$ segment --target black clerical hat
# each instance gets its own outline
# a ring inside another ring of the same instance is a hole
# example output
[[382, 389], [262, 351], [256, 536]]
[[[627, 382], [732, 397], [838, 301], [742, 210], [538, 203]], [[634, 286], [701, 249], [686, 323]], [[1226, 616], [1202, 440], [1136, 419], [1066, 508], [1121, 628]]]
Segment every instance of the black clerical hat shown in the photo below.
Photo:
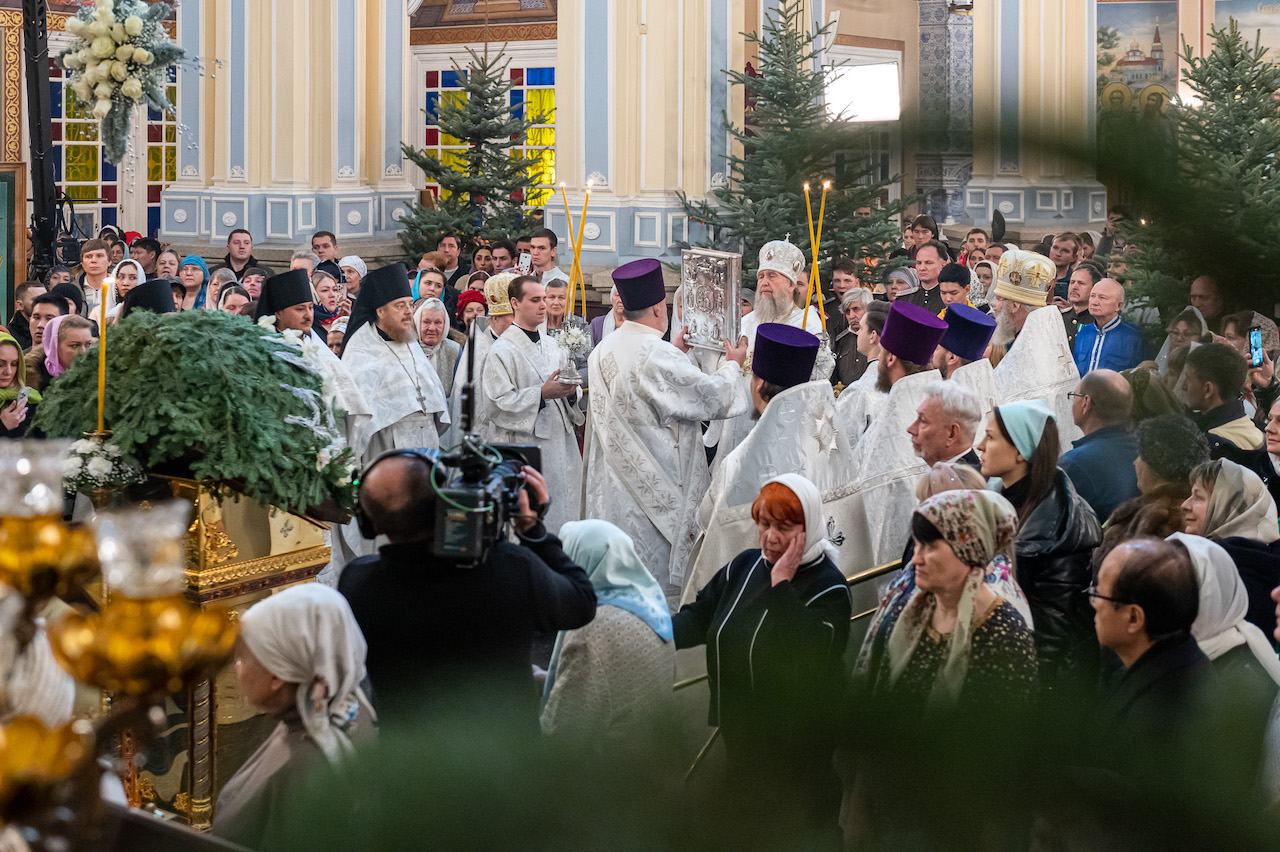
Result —
[[262, 284], [260, 296], [254, 315], [255, 320], [264, 316], [273, 315], [279, 311], [300, 304], [314, 301], [309, 279], [305, 269], [291, 269], [283, 273], [267, 278]]

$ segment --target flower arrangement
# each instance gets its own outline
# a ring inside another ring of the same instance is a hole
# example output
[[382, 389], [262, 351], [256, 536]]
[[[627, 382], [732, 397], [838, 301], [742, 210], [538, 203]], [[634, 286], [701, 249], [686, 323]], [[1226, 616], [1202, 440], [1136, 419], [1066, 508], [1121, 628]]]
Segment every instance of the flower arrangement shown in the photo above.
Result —
[[554, 336], [557, 343], [564, 349], [576, 356], [583, 356], [589, 353], [592, 347], [591, 337], [585, 324], [580, 317], [573, 315], [567, 315], [564, 321], [564, 326]]
[[[267, 506], [323, 517], [314, 510], [333, 504], [348, 511], [355, 503], [351, 450], [341, 444], [336, 411], [324, 401], [324, 377], [308, 361], [302, 345], [287, 345], [282, 335], [268, 334], [243, 317], [212, 311], [191, 311], [161, 315], [136, 310], [112, 329], [112, 343], [107, 350], [108, 388], [105, 404], [106, 419], [122, 454], [135, 456], [144, 468], [224, 485]], [[51, 437], [76, 438], [95, 427], [97, 415], [97, 358], [78, 358], [50, 389], [37, 413], [37, 424]]]
[[64, 483], [75, 491], [86, 494], [96, 489], [114, 489], [140, 482], [144, 479], [143, 471], [136, 461], [122, 453], [119, 447], [102, 436], [92, 434], [73, 443], [63, 466]]
[[162, 23], [171, 11], [167, 3], [149, 4], [140, 0], [96, 0], [67, 22], [66, 31], [75, 38], [71, 46], [56, 57], [57, 64], [70, 74], [70, 87], [79, 103], [101, 121], [106, 156], [112, 163], [121, 163], [125, 154], [133, 109], [141, 103], [162, 111], [173, 109], [164, 92], [169, 70], [185, 53], [170, 41]]

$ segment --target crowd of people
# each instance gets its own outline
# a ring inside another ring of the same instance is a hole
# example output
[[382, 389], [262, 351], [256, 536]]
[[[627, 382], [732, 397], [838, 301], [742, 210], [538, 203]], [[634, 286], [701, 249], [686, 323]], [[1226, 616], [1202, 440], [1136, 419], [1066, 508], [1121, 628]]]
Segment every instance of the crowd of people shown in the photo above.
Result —
[[[233, 231], [219, 266], [108, 230], [82, 245], [79, 265], [18, 286], [14, 317], [0, 338], [0, 436], [22, 436], [48, 387], [92, 344], [104, 298], [109, 324], [135, 311], [225, 310], [269, 329], [314, 338], [325, 383], [363, 475], [356, 519], [330, 532], [333, 560], [316, 583], [283, 590], [245, 613], [235, 666], [246, 700], [280, 720], [276, 732], [223, 789], [214, 831], [257, 849], [288, 833], [274, 805], [297, 773], [334, 772], [383, 726], [414, 723], [425, 706], [515, 704], [531, 729], [602, 755], [637, 750], [670, 708], [676, 649], [705, 646], [711, 721], [724, 737], [726, 795], [762, 801], [761, 809], [841, 832], [850, 849], [902, 830], [885, 822], [880, 772], [842, 721], [853, 704], [891, 699], [911, 719], [951, 708], [1002, 718], [1019, 709], [1087, 695], [1106, 734], [1166, 737], [1216, 690], [1272, 703], [1280, 690], [1276, 595], [1280, 595], [1280, 391], [1277, 325], [1207, 275], [1188, 282], [1187, 308], [1162, 319], [1125, 281], [1123, 225], [1109, 221], [1107, 234], [1054, 233], [1033, 251], [996, 243], [975, 227], [956, 250], [927, 215], [908, 222], [896, 269], [872, 286], [848, 258], [831, 262], [827, 318], [804, 303], [809, 271], [802, 251], [784, 239], [762, 246], [755, 289], [744, 292], [742, 334], [714, 351], [691, 346], [658, 260], [637, 260], [615, 269], [608, 308], [575, 340], [553, 232], [477, 245], [446, 233], [413, 273], [400, 263], [372, 269], [323, 231], [278, 274], [255, 260], [251, 234]], [[434, 450], [459, 445], [466, 397], [480, 442], [537, 447], [510, 533], [475, 571], [434, 561]]]

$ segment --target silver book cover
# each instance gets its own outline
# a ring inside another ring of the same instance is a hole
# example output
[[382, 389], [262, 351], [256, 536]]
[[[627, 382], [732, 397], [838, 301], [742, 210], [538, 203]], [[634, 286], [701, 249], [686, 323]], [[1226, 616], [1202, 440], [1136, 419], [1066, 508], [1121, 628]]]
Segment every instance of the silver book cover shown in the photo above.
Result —
[[688, 334], [688, 341], [691, 346], [723, 352], [723, 340], [737, 341], [740, 335], [741, 321], [741, 254], [696, 248], [682, 250], [681, 321]]

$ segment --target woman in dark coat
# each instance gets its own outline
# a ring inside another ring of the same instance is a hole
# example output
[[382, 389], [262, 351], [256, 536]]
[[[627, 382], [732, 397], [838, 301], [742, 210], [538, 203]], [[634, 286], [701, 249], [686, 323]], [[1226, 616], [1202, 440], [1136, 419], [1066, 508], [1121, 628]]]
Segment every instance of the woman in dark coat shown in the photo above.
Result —
[[1094, 682], [1099, 651], [1093, 625], [1093, 610], [1083, 592], [1092, 581], [1091, 560], [1093, 551], [1103, 540], [1097, 517], [1057, 466], [1059, 443], [1055, 416], [1040, 400], [1007, 403], [994, 409], [977, 449], [982, 457], [982, 473], [993, 478], [992, 488], [1005, 496], [1018, 512], [1019, 527], [1016, 542], [1016, 579], [1028, 598], [1035, 627], [1035, 649], [1041, 681], [1051, 688], [1068, 678], [1079, 684]]
[[760, 548], [746, 550], [724, 567], [672, 618], [677, 649], [705, 644], [711, 695], [709, 723], [718, 726], [724, 739], [729, 767], [727, 776], [745, 800], [758, 806], [766, 794], [773, 814], [835, 823], [838, 786], [830, 763], [838, 731], [838, 703], [844, 691], [843, 655], [850, 630], [851, 603], [844, 577], [833, 562], [817, 487], [798, 474], [787, 474], [766, 482], [751, 509], [759, 531]]

